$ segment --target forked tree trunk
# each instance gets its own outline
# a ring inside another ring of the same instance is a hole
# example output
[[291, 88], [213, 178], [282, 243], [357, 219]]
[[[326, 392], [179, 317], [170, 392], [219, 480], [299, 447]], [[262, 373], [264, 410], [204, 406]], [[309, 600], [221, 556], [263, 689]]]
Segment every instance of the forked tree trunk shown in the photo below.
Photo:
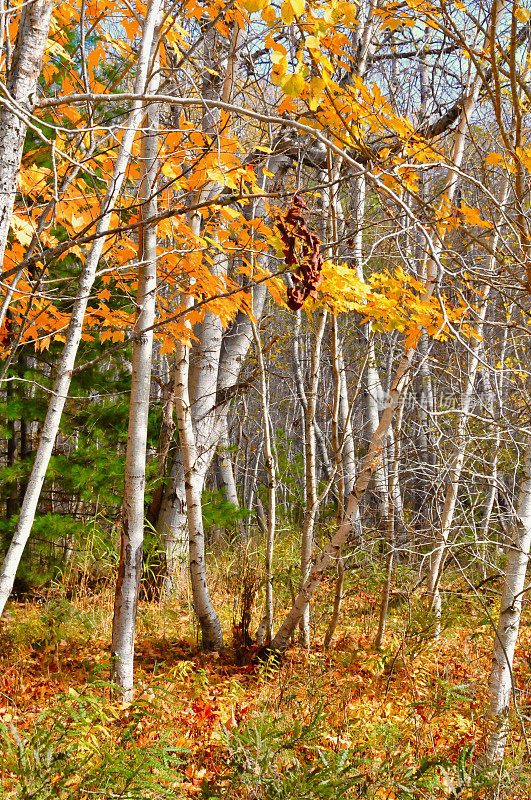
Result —
[[[133, 346], [129, 419], [126, 455], [119, 570], [116, 583], [111, 652], [111, 678], [120, 688], [123, 700], [128, 703], [133, 697], [133, 674], [135, 629], [143, 560], [145, 476], [153, 342], [153, 327], [156, 311], [157, 257], [157, 224], [151, 223], [143, 226], [140, 234], [139, 257], [140, 261], [135, 331], [147, 331], [134, 339]], [[158, 206], [156, 192], [156, 183], [158, 167], [158, 144], [159, 104], [149, 104], [147, 108], [142, 134], [140, 165], [140, 188], [139, 195], [141, 219], [145, 220], [156, 215]], [[155, 33], [152, 56], [153, 74], [146, 89], [152, 94], [156, 94], [159, 86], [158, 59], [156, 55], [159, 39], [158, 29]]]
[[[200, 624], [202, 637], [202, 646], [206, 651], [222, 649], [223, 639], [221, 625], [212, 604], [206, 580], [205, 550], [201, 500], [201, 496], [204, 476], [201, 471], [197, 456], [195, 437], [193, 426], [188, 382], [189, 376], [189, 357], [190, 351], [187, 343], [179, 342], [176, 348], [175, 404], [183, 462], [189, 539], [190, 572], [193, 594], [194, 609]], [[189, 294], [186, 300], [188, 308], [193, 300]]]
[[[84, 317], [94, 280], [99, 260], [105, 244], [105, 234], [109, 228], [113, 208], [120, 193], [129, 159], [134, 138], [143, 113], [143, 102], [139, 99], [134, 101], [125, 127], [121, 145], [115, 163], [113, 174], [108, 186], [95, 232], [97, 236], [87, 256], [79, 282], [78, 289], [51, 399], [15, 532], [0, 572], [0, 614], [2, 613], [12, 589], [17, 568], [31, 531], [42, 487], [58, 431], [63, 410], [70, 386], [72, 373], [81, 337]], [[147, 10], [139, 53], [134, 92], [139, 98], [144, 92], [148, 73], [150, 48], [152, 44], [159, 7], [159, 0], [151, 0]]]

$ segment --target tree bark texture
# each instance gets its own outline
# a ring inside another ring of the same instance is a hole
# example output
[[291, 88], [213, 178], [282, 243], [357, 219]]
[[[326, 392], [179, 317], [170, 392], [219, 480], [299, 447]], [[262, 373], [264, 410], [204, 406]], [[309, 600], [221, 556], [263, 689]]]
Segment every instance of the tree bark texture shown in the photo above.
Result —
[[[137, 311], [135, 331], [147, 331], [134, 338], [133, 346], [131, 387], [126, 459], [119, 569], [116, 584], [111, 648], [112, 666], [112, 679], [120, 688], [123, 700], [129, 702], [133, 697], [133, 672], [135, 629], [143, 560], [144, 518], [144, 504], [147, 440], [153, 342], [153, 326], [156, 313], [157, 265], [157, 224], [151, 223], [141, 227], [139, 254], [140, 263], [137, 296]], [[142, 219], [152, 218], [157, 212], [156, 183], [158, 170], [159, 116], [159, 104], [151, 103], [146, 106], [141, 145], [140, 184], [139, 198]], [[153, 74], [146, 87], [150, 93], [156, 93], [159, 85], [157, 52], [159, 44], [159, 31], [155, 30], [150, 61], [153, 65]]]
[[8, 105], [3, 105], [0, 114], [0, 151], [2, 155], [0, 162], [0, 264], [3, 264], [6, 245], [16, 193], [18, 173], [20, 166], [27, 127], [26, 118], [30, 116], [35, 105], [37, 84], [41, 72], [45, 48], [48, 36], [53, 8], [53, 0], [34, 0], [23, 5], [11, 63], [9, 67], [6, 83], [8, 98], [18, 108], [15, 114]]

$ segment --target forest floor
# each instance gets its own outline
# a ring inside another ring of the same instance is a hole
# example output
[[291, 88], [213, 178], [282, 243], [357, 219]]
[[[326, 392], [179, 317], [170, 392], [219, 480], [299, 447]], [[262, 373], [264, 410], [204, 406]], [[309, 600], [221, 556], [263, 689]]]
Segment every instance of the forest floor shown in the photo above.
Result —
[[[274, 668], [252, 662], [252, 650], [245, 652], [230, 641], [238, 608], [233, 592], [237, 576], [221, 569], [213, 582], [213, 595], [228, 641], [223, 652], [206, 654], [200, 651], [190, 599], [165, 604], [141, 602], [137, 630], [135, 703], [125, 706], [111, 698], [108, 681], [112, 602], [110, 586], [95, 594], [83, 590], [66, 600], [59, 588], [32, 602], [11, 602], [0, 630], [0, 745], [3, 751], [0, 796], [7, 800], [61, 798], [264, 798], [304, 799], [336, 797], [419, 798], [531, 797], [529, 766], [518, 720], [514, 718], [504, 773], [488, 776], [477, 769], [486, 732], [484, 713], [493, 634], [488, 615], [455, 579], [446, 595], [443, 634], [435, 640], [420, 598], [393, 593], [384, 648], [376, 652], [372, 645], [378, 621], [378, 580], [361, 570], [347, 572], [342, 618], [329, 651], [321, 647], [334, 590], [332, 580], [321, 588], [313, 608], [314, 638], [310, 651], [293, 645], [282, 664]], [[523, 625], [515, 665], [520, 713], [525, 717], [531, 701], [531, 628]], [[484, 606], [496, 616], [495, 593]]]

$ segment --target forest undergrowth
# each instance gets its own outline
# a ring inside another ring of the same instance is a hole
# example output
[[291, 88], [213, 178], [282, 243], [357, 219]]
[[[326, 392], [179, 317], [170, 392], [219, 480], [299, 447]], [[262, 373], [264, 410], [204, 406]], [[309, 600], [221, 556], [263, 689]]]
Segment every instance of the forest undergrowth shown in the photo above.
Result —
[[[35, 800], [87, 798], [244, 798], [293, 800], [319, 798], [529, 798], [529, 763], [519, 718], [525, 720], [531, 703], [531, 630], [523, 626], [513, 669], [519, 690], [504, 772], [489, 773], [481, 769], [482, 744], [488, 730], [484, 715], [492, 642], [490, 608], [494, 614], [496, 592], [492, 586], [479, 600], [456, 575], [449, 575], [443, 635], [436, 640], [420, 594], [409, 595], [406, 587], [412, 586], [412, 566], [400, 565], [392, 598], [384, 647], [374, 649], [382, 577], [370, 562], [347, 570], [341, 620], [329, 651], [322, 646], [334, 592], [332, 576], [322, 587], [313, 605], [313, 638], [310, 651], [294, 643], [281, 664], [259, 663], [254, 645], [245, 646], [242, 625], [243, 612], [252, 610], [250, 631], [260, 623], [261, 586], [249, 555], [235, 554], [216, 561], [211, 573], [213, 596], [226, 632], [233, 631], [233, 640], [221, 653], [201, 653], [190, 597], [163, 603], [141, 600], [136, 649], [137, 688], [134, 704], [120, 704], [109, 685], [112, 583], [92, 587], [72, 575], [33, 598], [12, 603], [0, 630], [0, 688], [1, 796], [7, 800]], [[278, 618], [289, 605], [291, 570], [283, 570], [276, 582]], [[234, 602], [234, 585], [241, 582], [246, 574], [247, 600]]]

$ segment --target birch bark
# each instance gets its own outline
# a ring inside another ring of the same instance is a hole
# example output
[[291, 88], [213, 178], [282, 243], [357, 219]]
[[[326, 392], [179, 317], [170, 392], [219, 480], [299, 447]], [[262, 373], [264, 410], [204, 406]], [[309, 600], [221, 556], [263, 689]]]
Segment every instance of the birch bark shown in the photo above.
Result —
[[[10, 594], [18, 565], [31, 531], [41, 491], [59, 427], [63, 409], [67, 398], [76, 356], [81, 338], [84, 317], [99, 260], [105, 244], [105, 234], [109, 228], [113, 208], [120, 193], [131, 153], [132, 144], [143, 113], [143, 102], [139, 99], [132, 102], [132, 107], [125, 125], [121, 146], [115, 162], [113, 174], [101, 206], [101, 213], [95, 231], [98, 235], [88, 254], [80, 278], [77, 293], [52, 395], [14, 536], [4, 560], [0, 576], [0, 615]], [[138, 97], [144, 93], [148, 74], [150, 50], [154, 35], [160, 0], [151, 0], [146, 12], [139, 53], [134, 92]]]
[[[198, 462], [191, 410], [189, 387], [189, 364], [190, 350], [187, 343], [179, 342], [176, 349], [175, 402], [183, 463], [189, 540], [190, 571], [193, 593], [194, 609], [201, 627], [203, 650], [217, 650], [223, 647], [223, 636], [219, 619], [212, 604], [207, 585], [201, 499], [202, 483], [202, 475], [198, 468]], [[188, 296], [186, 300], [187, 305], [191, 307], [192, 297]]]
[[[135, 330], [145, 332], [135, 338], [133, 344], [131, 389], [126, 459], [119, 570], [116, 582], [111, 651], [111, 678], [120, 688], [124, 703], [133, 699], [133, 672], [135, 629], [143, 560], [145, 475], [153, 341], [153, 327], [156, 311], [157, 255], [157, 224], [151, 223], [141, 227], [139, 252], [140, 260]], [[139, 198], [142, 220], [157, 215], [156, 181], [158, 168], [159, 120], [159, 104], [151, 103], [146, 108], [141, 145], [140, 182]], [[146, 90], [153, 95], [158, 91], [159, 83], [158, 57], [159, 31], [155, 30], [150, 61], [153, 65], [153, 73]]]
[[512, 669], [520, 622], [525, 589], [525, 580], [531, 543], [531, 437], [529, 437], [524, 462], [524, 474], [521, 485], [517, 508], [517, 512], [511, 539], [506, 573], [502, 588], [499, 619], [493, 647], [492, 665], [489, 681], [489, 704], [488, 713], [492, 727], [486, 750], [486, 760], [491, 763], [497, 763], [503, 758], [509, 727], [509, 712], [513, 688], [513, 676]]
[[263, 635], [267, 645], [271, 641], [272, 635], [274, 606], [273, 587], [273, 560], [276, 523], [276, 495], [277, 485], [276, 468], [272, 443], [269, 412], [268, 391], [263, 353], [258, 328], [253, 321], [253, 332], [260, 379], [260, 403], [262, 415], [264, 438], [264, 451], [268, 481], [268, 511], [266, 527], [266, 543], [265, 576], [266, 585], [265, 612], [263, 624]]
[[217, 456], [219, 475], [220, 480], [225, 491], [226, 499], [237, 508], [239, 508], [239, 501], [232, 460], [230, 456], [230, 451], [231, 447], [230, 442], [228, 426], [226, 425], [220, 437]]
[[17, 36], [7, 77], [6, 86], [8, 97], [18, 109], [17, 115], [7, 105], [3, 105], [0, 114], [0, 151], [2, 155], [0, 162], [0, 264], [3, 263], [5, 250], [16, 193], [17, 177], [21, 161], [27, 125], [23, 117], [32, 113], [36, 98], [37, 81], [40, 75], [53, 9], [53, 0], [35, 0], [23, 5]]
[[[305, 465], [305, 484], [306, 504], [303, 522], [301, 547], [300, 589], [304, 585], [309, 575], [313, 542], [313, 533], [318, 506], [317, 487], [316, 457], [315, 420], [317, 408], [317, 397], [319, 381], [322, 342], [327, 318], [327, 311], [321, 306], [316, 313], [316, 327], [311, 356], [310, 378], [305, 419], [305, 448], [306, 452]], [[309, 602], [303, 612], [300, 624], [301, 644], [308, 647], [310, 643], [309, 609]]]
[[[470, 348], [469, 362], [464, 391], [462, 397], [455, 436], [456, 447], [450, 470], [449, 481], [446, 492], [440, 527], [437, 534], [434, 548], [430, 556], [426, 593], [430, 610], [434, 610], [436, 619], [435, 636], [440, 634], [441, 601], [439, 587], [444, 556], [454, 517], [460, 481], [465, 455], [467, 439], [466, 435], [468, 420], [483, 343], [482, 338], [490, 291], [490, 287], [486, 284], [483, 288], [483, 297], [475, 327], [477, 337], [472, 340]], [[496, 262], [496, 253], [499, 236], [499, 225], [497, 225], [493, 237], [492, 255], [489, 259], [488, 272], [492, 272]], [[500, 208], [503, 209], [507, 200], [509, 185], [505, 180], [500, 201]]]

